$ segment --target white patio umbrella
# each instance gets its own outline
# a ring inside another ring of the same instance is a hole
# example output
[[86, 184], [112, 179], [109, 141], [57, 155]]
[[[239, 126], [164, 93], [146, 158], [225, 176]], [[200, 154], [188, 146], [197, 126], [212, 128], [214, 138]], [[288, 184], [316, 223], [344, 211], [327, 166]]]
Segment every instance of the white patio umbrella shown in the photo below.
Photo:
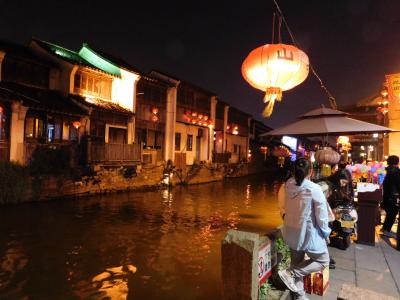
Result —
[[323, 107], [311, 111], [300, 116], [298, 120], [285, 126], [273, 130], [263, 134], [260, 136], [281, 136], [285, 135], [290, 136], [328, 136], [346, 134], [355, 134], [382, 133], [397, 132], [398, 130], [358, 120], [348, 117], [349, 114], [344, 112]]

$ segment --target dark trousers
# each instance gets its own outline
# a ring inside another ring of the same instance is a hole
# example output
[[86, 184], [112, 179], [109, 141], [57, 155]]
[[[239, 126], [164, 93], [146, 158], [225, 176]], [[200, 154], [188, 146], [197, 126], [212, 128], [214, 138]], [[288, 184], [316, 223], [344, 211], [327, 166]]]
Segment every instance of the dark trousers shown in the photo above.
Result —
[[398, 206], [396, 205], [391, 205], [387, 204], [386, 206], [385, 204], [386, 217], [383, 226], [383, 230], [389, 231], [390, 232], [395, 221], [397, 213], [398, 213]]

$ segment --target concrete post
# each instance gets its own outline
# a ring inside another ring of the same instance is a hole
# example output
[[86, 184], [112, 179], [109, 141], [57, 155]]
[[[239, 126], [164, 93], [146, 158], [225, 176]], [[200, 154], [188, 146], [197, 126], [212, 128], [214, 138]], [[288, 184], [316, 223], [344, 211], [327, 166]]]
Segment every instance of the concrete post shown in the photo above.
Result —
[[272, 269], [271, 254], [271, 243], [267, 236], [261, 236], [256, 233], [246, 232], [234, 230], [229, 230], [225, 236], [221, 246], [222, 268], [222, 277], [223, 299], [228, 300], [258, 300], [259, 284], [269, 276]]
[[11, 111], [10, 134], [10, 160], [23, 164], [25, 163], [24, 150], [24, 136], [25, 118], [28, 108], [23, 106], [18, 102], [13, 102], [11, 106]]
[[228, 116], [229, 110], [229, 106], [226, 105], [224, 108], [224, 119], [223, 136], [223, 140], [222, 151], [225, 152], [227, 151], [226, 146], [227, 134]]
[[[137, 102], [137, 84], [140, 78], [141, 77], [137, 77], [134, 82], [134, 86], [133, 101], [133, 113], [136, 114]], [[136, 136], [135, 138], [136, 132], [136, 118], [134, 114], [132, 121], [131, 128], [131, 136], [132, 142], [133, 144], [136, 140]], [[128, 126], [128, 131], [129, 129], [129, 124]], [[129, 141], [129, 136], [128, 139]]]
[[177, 84], [176, 86], [168, 88], [167, 93], [166, 117], [165, 126], [164, 150], [164, 160], [166, 161], [170, 160], [174, 163], [175, 143], [175, 129], [176, 117], [177, 95]]

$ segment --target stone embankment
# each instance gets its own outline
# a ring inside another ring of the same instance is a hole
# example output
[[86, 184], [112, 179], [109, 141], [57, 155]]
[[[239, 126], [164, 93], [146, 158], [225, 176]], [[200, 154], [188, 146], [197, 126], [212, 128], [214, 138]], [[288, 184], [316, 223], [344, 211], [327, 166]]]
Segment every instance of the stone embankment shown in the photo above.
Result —
[[99, 165], [92, 166], [91, 170], [88, 175], [82, 176], [79, 180], [75, 180], [60, 178], [48, 178], [43, 180], [40, 188], [36, 188], [36, 192], [29, 192], [26, 201], [37, 200], [44, 200], [56, 198], [65, 198], [125, 191], [153, 189], [168, 186], [173, 186], [181, 184], [196, 184], [220, 181], [227, 177], [239, 177], [262, 171], [266, 169], [254, 167], [246, 163], [236, 164], [195, 164], [182, 169], [169, 168], [165, 163], [161, 162], [154, 165], [149, 165], [141, 164], [133, 166]]

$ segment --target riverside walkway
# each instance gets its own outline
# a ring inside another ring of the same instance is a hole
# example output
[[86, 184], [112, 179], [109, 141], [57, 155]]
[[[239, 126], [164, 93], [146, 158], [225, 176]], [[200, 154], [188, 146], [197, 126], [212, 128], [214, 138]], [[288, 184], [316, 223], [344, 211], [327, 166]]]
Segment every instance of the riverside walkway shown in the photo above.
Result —
[[[306, 295], [311, 299], [338, 299], [356, 300], [360, 299], [364, 300], [377, 299], [381, 300], [400, 299], [400, 252], [395, 249], [397, 240], [379, 235], [380, 226], [376, 227], [376, 242], [374, 247], [354, 243], [345, 251], [329, 247], [330, 255], [336, 260], [336, 269], [330, 270], [330, 286], [326, 294], [322, 297], [315, 295]], [[347, 297], [342, 297], [345, 289], [353, 293], [346, 293]], [[396, 232], [397, 224], [392, 228], [392, 232]], [[349, 284], [352, 286], [343, 287], [344, 284]]]

